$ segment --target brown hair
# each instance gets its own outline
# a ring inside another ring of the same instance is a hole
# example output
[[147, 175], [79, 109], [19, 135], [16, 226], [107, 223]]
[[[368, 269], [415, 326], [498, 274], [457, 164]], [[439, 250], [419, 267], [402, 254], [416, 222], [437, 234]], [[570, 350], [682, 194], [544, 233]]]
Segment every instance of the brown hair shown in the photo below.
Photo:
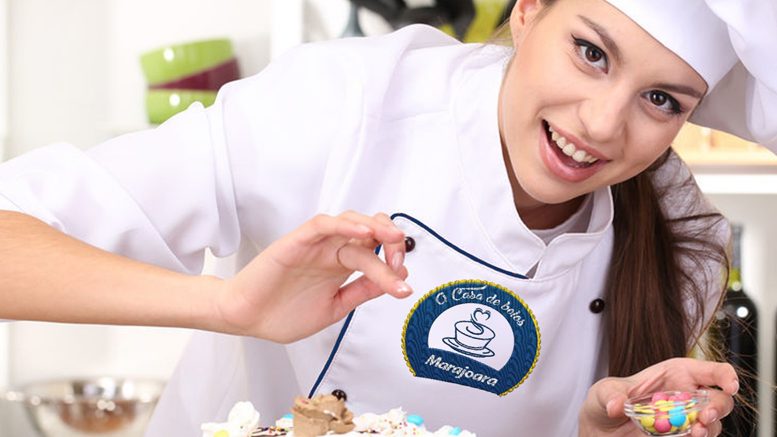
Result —
[[[727, 269], [726, 249], [718, 234], [724, 218], [716, 212], [698, 213], [686, 205], [685, 213], [669, 219], [664, 208], [670, 205], [661, 202], [671, 193], [698, 191], [691, 176], [663, 188], [658, 188], [654, 182], [654, 176], [674, 152], [670, 149], [646, 171], [612, 187], [614, 206], [614, 243], [611, 264], [606, 284], [605, 299], [607, 303], [605, 318], [609, 350], [609, 374], [613, 376], [627, 376], [665, 359], [688, 355], [692, 347], [699, 345], [699, 338], [707, 326], [702, 326], [703, 321], [711, 322], [713, 316], [705, 312], [707, 297], [711, 292], [719, 291], [722, 299]], [[718, 358], [716, 350], [706, 350], [704, 356]], [[719, 286], [720, 290], [709, 290], [710, 286]]]

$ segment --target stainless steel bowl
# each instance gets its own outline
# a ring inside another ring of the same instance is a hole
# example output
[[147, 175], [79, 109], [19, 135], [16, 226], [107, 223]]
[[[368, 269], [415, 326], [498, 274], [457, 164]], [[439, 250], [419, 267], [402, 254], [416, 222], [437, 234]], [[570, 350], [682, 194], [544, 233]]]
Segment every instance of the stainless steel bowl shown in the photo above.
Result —
[[23, 403], [32, 422], [43, 437], [142, 437], [164, 384], [159, 381], [125, 379], [102, 377], [93, 379], [77, 379], [41, 382], [27, 385], [18, 390], [6, 392], [6, 400]]

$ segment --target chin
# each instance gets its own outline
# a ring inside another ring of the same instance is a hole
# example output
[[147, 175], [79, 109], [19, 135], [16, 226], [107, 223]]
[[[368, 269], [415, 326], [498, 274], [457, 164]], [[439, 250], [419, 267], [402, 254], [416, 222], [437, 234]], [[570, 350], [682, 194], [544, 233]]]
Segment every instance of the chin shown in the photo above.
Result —
[[574, 193], [566, 192], [562, 193], [556, 192], [543, 191], [531, 196], [532, 198], [541, 203], [549, 205], [555, 205], [562, 204], [566, 202], [570, 201], [582, 195], [589, 194], [587, 193]]
[[518, 181], [524, 193], [536, 202], [543, 204], [552, 205], [561, 204], [574, 199], [582, 195], [588, 194], [588, 192], [579, 192], [570, 190], [569, 186], [560, 185], [546, 178], [539, 178], [533, 181], [527, 180], [525, 181], [518, 178]]

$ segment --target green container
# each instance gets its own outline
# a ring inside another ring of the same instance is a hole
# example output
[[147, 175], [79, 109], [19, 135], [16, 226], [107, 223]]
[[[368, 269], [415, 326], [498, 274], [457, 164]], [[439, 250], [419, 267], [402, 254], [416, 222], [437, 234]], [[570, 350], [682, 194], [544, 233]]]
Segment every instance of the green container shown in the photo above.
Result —
[[194, 102], [201, 102], [205, 107], [209, 106], [215, 102], [217, 93], [213, 91], [185, 90], [163, 89], [156, 89], [152, 90], [148, 90], [146, 97], [146, 110], [150, 124], [158, 124], [162, 123], [174, 115], [186, 109]]
[[210, 39], [167, 46], [142, 54], [140, 58], [141, 66], [148, 85], [156, 85], [182, 78], [226, 62], [234, 56], [233, 46], [229, 39]]

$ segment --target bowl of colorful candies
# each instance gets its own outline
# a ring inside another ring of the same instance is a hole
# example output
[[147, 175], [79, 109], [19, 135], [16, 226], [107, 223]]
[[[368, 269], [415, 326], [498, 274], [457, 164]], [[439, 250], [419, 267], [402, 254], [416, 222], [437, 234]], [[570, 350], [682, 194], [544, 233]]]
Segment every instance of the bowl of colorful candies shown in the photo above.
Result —
[[699, 413], [709, 401], [708, 393], [704, 389], [691, 392], [677, 391], [664, 391], [632, 398], [627, 400], [624, 407], [625, 413], [642, 431], [651, 436], [684, 436], [690, 434], [692, 425], [698, 420]]

